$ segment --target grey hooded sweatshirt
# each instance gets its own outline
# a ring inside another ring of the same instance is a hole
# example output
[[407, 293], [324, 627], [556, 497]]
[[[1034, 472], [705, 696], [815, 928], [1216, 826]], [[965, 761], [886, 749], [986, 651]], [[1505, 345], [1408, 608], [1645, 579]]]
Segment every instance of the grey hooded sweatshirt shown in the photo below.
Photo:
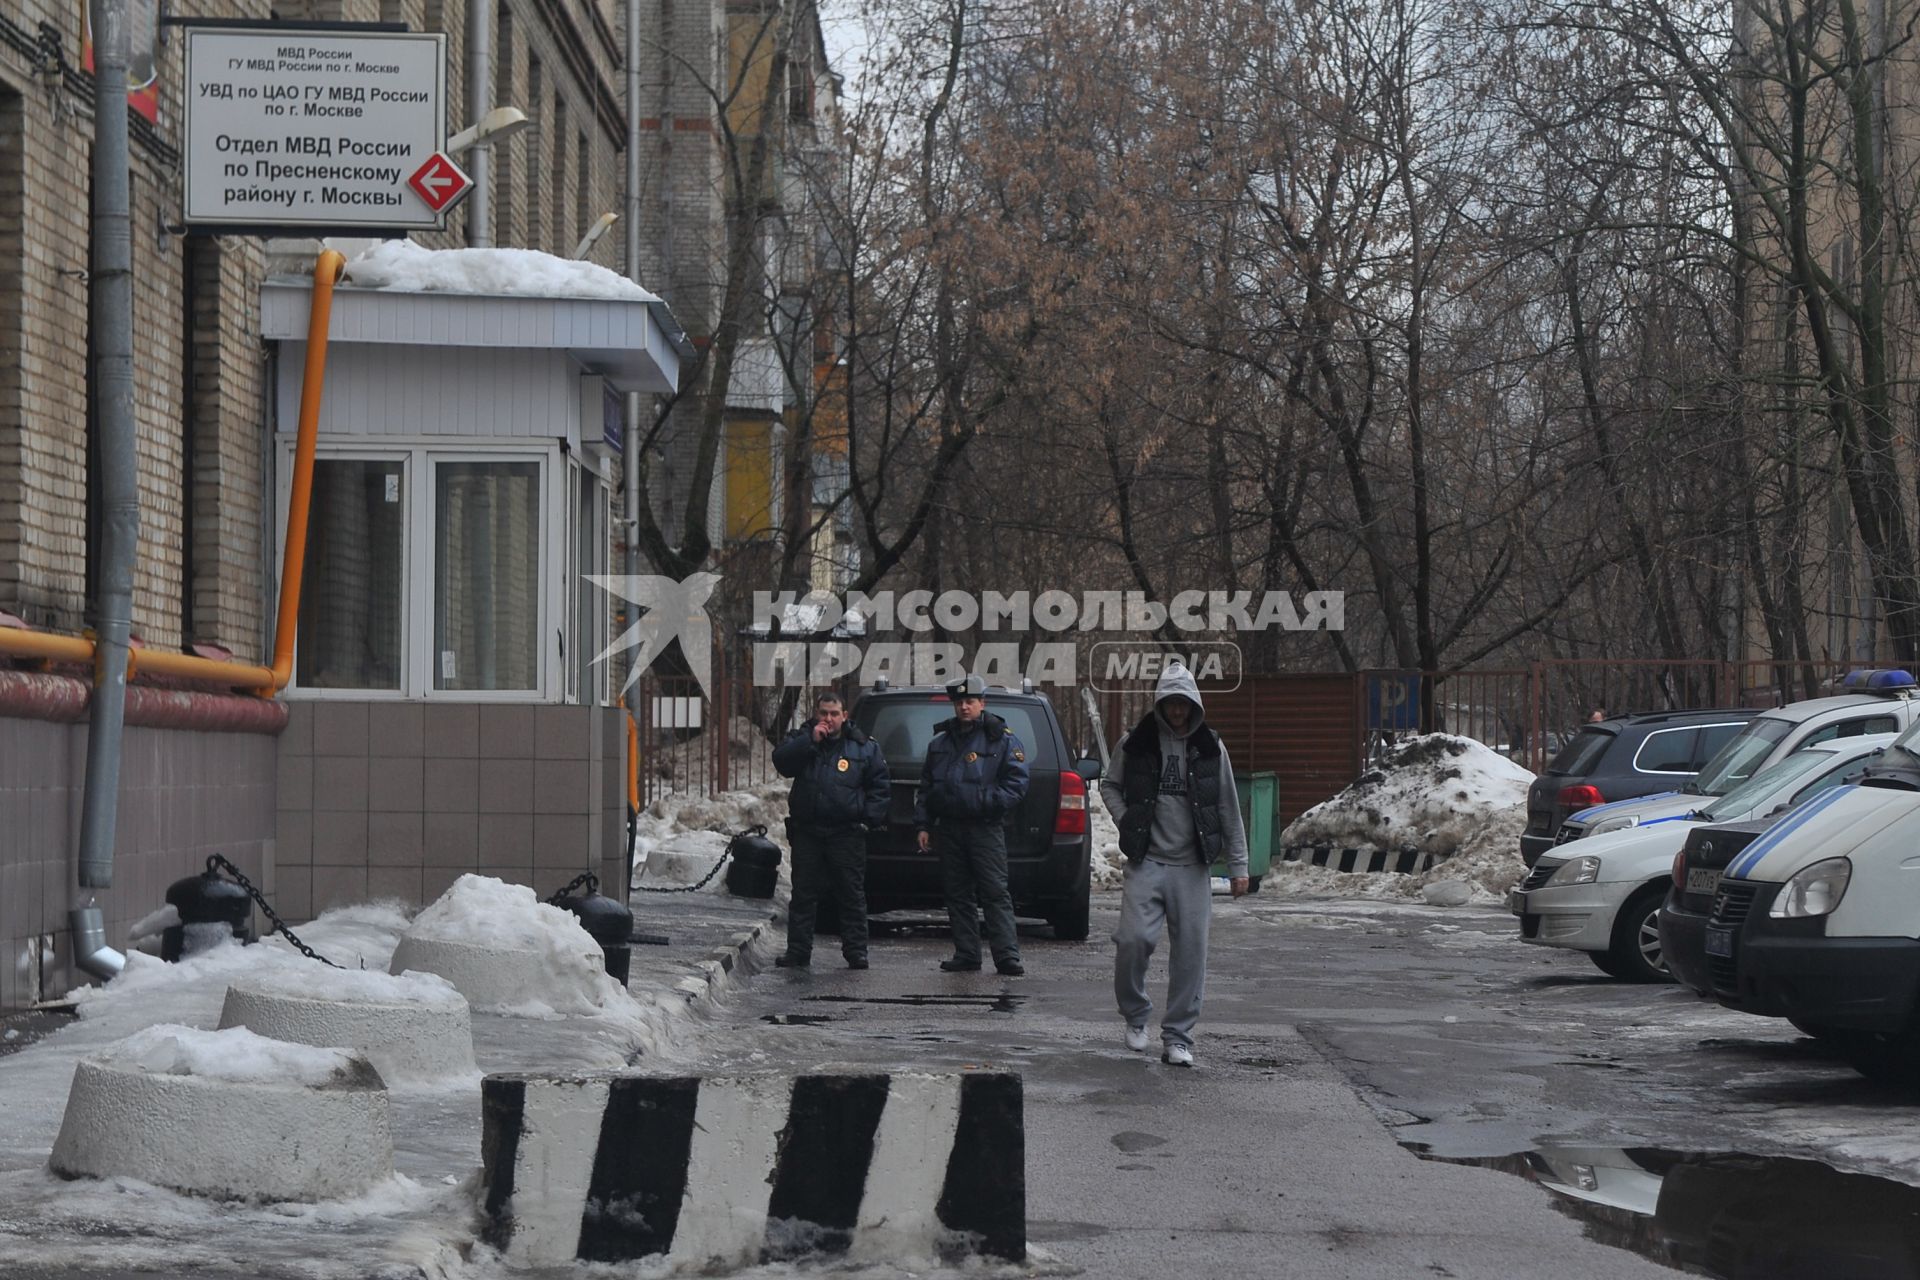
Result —
[[[1169, 664], [1157, 683], [1152, 723], [1159, 735], [1161, 785], [1156, 799], [1147, 858], [1168, 865], [1190, 865], [1201, 861], [1198, 837], [1188, 795], [1188, 741], [1204, 724], [1204, 707], [1194, 678], [1183, 664]], [[1222, 832], [1222, 858], [1231, 877], [1248, 875], [1248, 847], [1231, 762], [1224, 743], [1219, 744], [1220, 815]], [[1125, 807], [1121, 779], [1110, 771], [1100, 782], [1102, 800], [1116, 823]], [[1159, 708], [1169, 697], [1181, 697], [1194, 708], [1184, 732], [1176, 733]], [[1142, 729], [1137, 727], [1122, 738], [1112, 757], [1116, 771], [1126, 757], [1126, 742]]]

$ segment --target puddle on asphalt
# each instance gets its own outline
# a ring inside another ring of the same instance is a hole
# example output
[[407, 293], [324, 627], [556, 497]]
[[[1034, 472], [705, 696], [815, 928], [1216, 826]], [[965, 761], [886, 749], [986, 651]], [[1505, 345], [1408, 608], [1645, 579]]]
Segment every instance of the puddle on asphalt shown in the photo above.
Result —
[[997, 1012], [1013, 1012], [1025, 1001], [1026, 997], [1002, 992], [998, 997], [942, 995], [872, 996], [820, 995], [804, 997], [807, 1001], [832, 1003], [925, 1006], [978, 1007]]
[[1920, 1188], [1878, 1177], [1842, 1172], [1817, 1161], [1723, 1153], [1691, 1153], [1652, 1148], [1618, 1148], [1548, 1144], [1503, 1158], [1434, 1157], [1420, 1143], [1404, 1143], [1423, 1159], [1491, 1168], [1527, 1178], [1551, 1191], [1556, 1207], [1584, 1222], [1589, 1237], [1672, 1266], [1727, 1280], [1920, 1280]]

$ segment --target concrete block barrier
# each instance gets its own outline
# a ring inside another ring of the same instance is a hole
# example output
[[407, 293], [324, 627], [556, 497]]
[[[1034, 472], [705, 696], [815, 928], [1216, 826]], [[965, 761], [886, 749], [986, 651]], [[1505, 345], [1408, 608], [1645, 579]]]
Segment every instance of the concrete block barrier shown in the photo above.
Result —
[[341, 1046], [361, 1050], [389, 1085], [465, 1078], [470, 1083], [476, 1072], [469, 1004], [452, 989], [424, 989], [424, 998], [405, 998], [414, 994], [384, 974], [368, 974], [397, 988], [386, 996], [353, 992], [327, 997], [278, 987], [270, 980], [235, 983], [226, 991], [219, 1028], [240, 1026], [274, 1039], [316, 1046]]
[[[89, 1058], [78, 1063], [49, 1167], [62, 1177], [130, 1177], [185, 1192], [233, 1199], [312, 1202], [344, 1198], [360, 1193], [394, 1173], [388, 1094], [379, 1075], [363, 1056], [338, 1050], [307, 1050], [310, 1055], [332, 1055], [300, 1079], [302, 1062], [286, 1063], [288, 1079], [194, 1074], [192, 1063], [161, 1060], [162, 1041], [152, 1038], [121, 1057]], [[247, 1031], [196, 1033], [183, 1028], [177, 1031], [235, 1055], [260, 1052]]]
[[619, 1262], [661, 1256], [675, 1269], [714, 1271], [818, 1255], [841, 1255], [860, 1262], [977, 1255], [1017, 1261], [1025, 1258], [1023, 1093], [1020, 1076], [1005, 1073], [781, 1076], [709, 1079], [659, 1076], [550, 1075], [492, 1074], [483, 1081], [484, 1238], [515, 1266], [550, 1266], [570, 1261]]

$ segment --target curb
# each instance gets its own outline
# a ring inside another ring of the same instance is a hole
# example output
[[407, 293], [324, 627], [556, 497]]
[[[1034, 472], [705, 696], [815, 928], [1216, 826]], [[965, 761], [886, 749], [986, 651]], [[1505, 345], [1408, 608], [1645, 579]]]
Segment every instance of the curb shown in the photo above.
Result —
[[542, 1267], [581, 1261], [618, 1262], [664, 1256], [669, 1265], [711, 1271], [824, 1255], [871, 1261], [906, 1256], [1024, 1260], [1026, 1253], [1023, 1087], [1015, 1073], [971, 1072], [957, 1075], [883, 1074], [711, 1078], [662, 1076], [497, 1074], [483, 1080], [482, 1238], [513, 1266]]
[[733, 977], [747, 968], [742, 962], [747, 951], [763, 938], [770, 934], [780, 917], [775, 916], [750, 928], [735, 932], [724, 945], [712, 948], [694, 964], [697, 974], [684, 977], [673, 983], [670, 990], [679, 992], [688, 1004], [716, 997], [730, 984]]

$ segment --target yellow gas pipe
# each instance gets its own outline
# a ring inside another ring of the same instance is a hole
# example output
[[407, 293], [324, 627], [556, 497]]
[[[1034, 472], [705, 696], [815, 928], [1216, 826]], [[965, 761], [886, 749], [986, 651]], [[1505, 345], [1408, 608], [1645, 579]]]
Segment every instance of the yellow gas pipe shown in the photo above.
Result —
[[[316, 259], [293, 478], [284, 550], [273, 661], [271, 667], [212, 660], [189, 655], [143, 650], [129, 651], [127, 676], [131, 681], [136, 670], [254, 691], [270, 698], [291, 681], [306, 544], [319, 410], [323, 391], [332, 294], [346, 264], [342, 254], [325, 248]], [[0, 655], [92, 665], [95, 660], [94, 640], [0, 626]]]

